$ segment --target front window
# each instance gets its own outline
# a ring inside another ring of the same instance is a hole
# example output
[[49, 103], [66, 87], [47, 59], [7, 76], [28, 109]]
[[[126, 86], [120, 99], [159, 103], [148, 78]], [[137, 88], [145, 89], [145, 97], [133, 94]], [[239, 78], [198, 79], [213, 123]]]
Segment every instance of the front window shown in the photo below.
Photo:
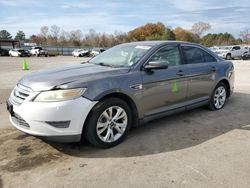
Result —
[[236, 46], [231, 49], [233, 50], [240, 50], [240, 46]]
[[89, 63], [97, 64], [105, 66], [118, 67], [129, 67], [137, 63], [146, 53], [150, 48], [151, 50], [151, 46], [146, 45], [126, 44], [124, 45], [119, 45], [112, 48], [100, 54], [94, 58], [89, 61]]
[[178, 46], [165, 46], [159, 50], [151, 57], [149, 61], [159, 61], [168, 65], [168, 67], [174, 66], [178, 66], [181, 65], [181, 58]]

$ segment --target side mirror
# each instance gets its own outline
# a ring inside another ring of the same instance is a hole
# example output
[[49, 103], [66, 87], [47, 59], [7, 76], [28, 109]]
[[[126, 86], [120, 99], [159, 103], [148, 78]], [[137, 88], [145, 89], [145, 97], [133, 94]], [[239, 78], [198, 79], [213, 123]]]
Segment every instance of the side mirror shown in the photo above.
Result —
[[167, 69], [168, 68], [168, 64], [166, 62], [158, 61], [151, 61], [147, 63], [144, 67], [145, 70], [162, 69]]

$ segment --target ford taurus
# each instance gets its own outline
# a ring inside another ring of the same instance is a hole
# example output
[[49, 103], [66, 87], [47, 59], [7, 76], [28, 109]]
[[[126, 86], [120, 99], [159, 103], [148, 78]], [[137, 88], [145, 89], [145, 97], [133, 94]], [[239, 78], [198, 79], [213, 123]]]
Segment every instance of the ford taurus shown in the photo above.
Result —
[[122, 44], [109, 49], [85, 63], [57, 68], [30, 74], [21, 79], [13, 90], [7, 102], [7, 108], [10, 113], [10, 121], [19, 130], [32, 135], [64, 142], [73, 142], [78, 141], [83, 137], [96, 147], [107, 148], [117, 145], [125, 139], [131, 127], [171, 114], [206, 105], [210, 110], [219, 110], [223, 108], [227, 99], [231, 96], [234, 86], [234, 68], [232, 63], [224, 60], [208, 49], [198, 44], [172, 41], [147, 41]]

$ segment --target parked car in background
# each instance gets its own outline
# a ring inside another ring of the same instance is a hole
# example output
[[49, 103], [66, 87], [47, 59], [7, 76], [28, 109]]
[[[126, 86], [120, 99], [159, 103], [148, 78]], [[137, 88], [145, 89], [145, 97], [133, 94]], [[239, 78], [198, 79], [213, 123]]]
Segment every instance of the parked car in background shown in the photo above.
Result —
[[0, 47], [0, 56], [9, 56], [9, 50], [5, 49]]
[[168, 115], [206, 105], [210, 110], [219, 110], [223, 108], [227, 99], [231, 96], [234, 86], [234, 68], [233, 63], [222, 59], [206, 48], [198, 44], [173, 41], [147, 41], [122, 44], [109, 49], [85, 63], [53, 69], [24, 76], [17, 84], [13, 90], [7, 102], [7, 108], [10, 113], [10, 122], [18, 129], [29, 134], [63, 142], [79, 141], [83, 136], [96, 147], [107, 148], [112, 147], [122, 142], [128, 134], [131, 127]]
[[72, 53], [73, 56], [76, 57], [80, 57], [89, 56], [90, 51], [87, 49], [75, 49]]
[[216, 51], [220, 49], [219, 47], [215, 46], [209, 48], [212, 52], [216, 53]]
[[31, 55], [39, 56], [43, 56], [47, 57], [48, 55], [48, 51], [42, 48], [43, 47], [35, 46], [37, 47], [32, 47], [29, 51]]
[[9, 56], [18, 57], [29, 57], [32, 55], [29, 53], [30, 52], [23, 49], [11, 49], [13, 50], [9, 50]]
[[248, 52], [242, 55], [242, 60], [250, 60], [250, 52]]
[[90, 53], [92, 57], [93, 56], [96, 56], [105, 51], [105, 49], [103, 48], [93, 48]]
[[219, 47], [219, 49], [215, 51], [219, 57], [223, 58], [227, 60], [230, 60], [236, 58], [241, 58], [245, 53], [249, 52], [249, 51], [248, 47], [243, 46], [239, 46], [237, 45], [235, 46], [223, 46]]

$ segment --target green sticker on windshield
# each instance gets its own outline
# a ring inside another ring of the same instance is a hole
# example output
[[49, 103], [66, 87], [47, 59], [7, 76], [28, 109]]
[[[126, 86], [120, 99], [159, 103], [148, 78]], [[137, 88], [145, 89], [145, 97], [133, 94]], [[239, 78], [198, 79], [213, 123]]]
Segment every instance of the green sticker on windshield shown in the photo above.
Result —
[[174, 93], [178, 92], [178, 88], [177, 83], [175, 80], [171, 85], [171, 91]]

